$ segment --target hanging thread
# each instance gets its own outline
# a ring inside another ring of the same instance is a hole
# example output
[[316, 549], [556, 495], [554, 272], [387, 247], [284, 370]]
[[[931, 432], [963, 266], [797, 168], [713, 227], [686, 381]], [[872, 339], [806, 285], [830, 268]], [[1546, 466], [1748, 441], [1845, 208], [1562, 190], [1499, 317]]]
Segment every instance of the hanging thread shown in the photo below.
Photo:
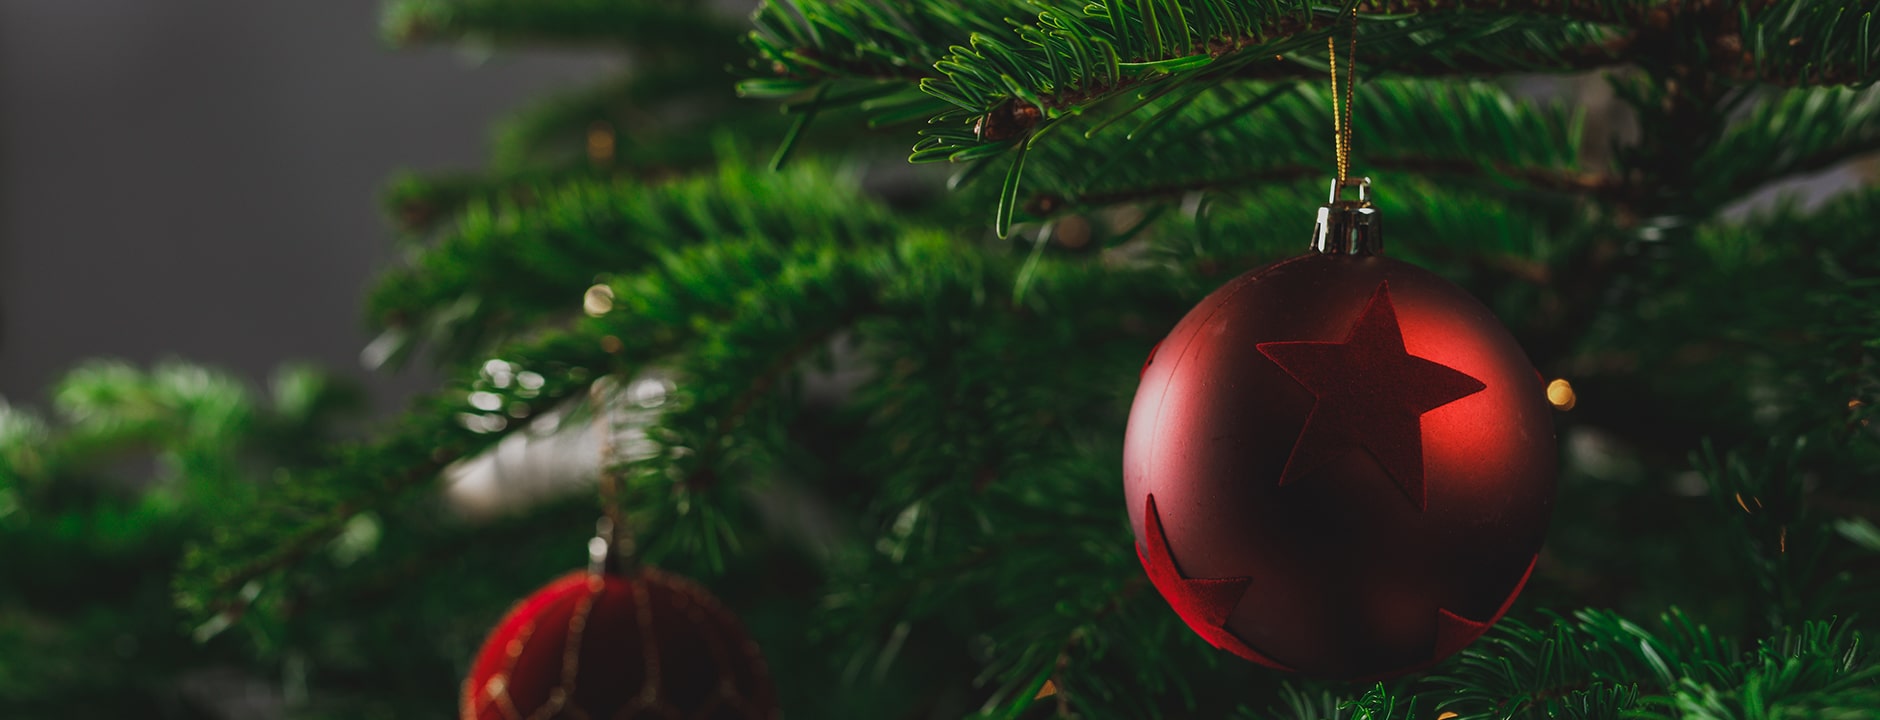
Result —
[[603, 511], [607, 550], [615, 559], [629, 562], [635, 553], [633, 534], [625, 523], [621, 506], [620, 462], [616, 450], [617, 427], [614, 407], [618, 401], [618, 389], [613, 382], [596, 382], [590, 388], [590, 403], [598, 436], [599, 456], [599, 491]]
[[1349, 44], [1346, 58], [1347, 64], [1344, 86], [1344, 99], [1341, 107], [1339, 92], [1340, 87], [1335, 35], [1329, 35], [1327, 41], [1331, 80], [1331, 93], [1334, 127], [1334, 140], [1338, 181], [1341, 186], [1347, 181], [1352, 133], [1351, 109], [1355, 82], [1355, 52], [1357, 36], [1356, 9], [1354, 5], [1351, 15]]

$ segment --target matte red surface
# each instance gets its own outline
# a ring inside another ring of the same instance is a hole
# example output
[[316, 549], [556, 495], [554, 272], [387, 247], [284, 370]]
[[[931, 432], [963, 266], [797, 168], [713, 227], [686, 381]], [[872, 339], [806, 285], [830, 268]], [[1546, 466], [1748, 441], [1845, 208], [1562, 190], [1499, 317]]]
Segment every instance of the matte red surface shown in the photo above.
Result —
[[1420, 419], [1423, 414], [1486, 388], [1479, 380], [1449, 367], [1407, 354], [1388, 291], [1388, 281], [1379, 286], [1343, 342], [1292, 341], [1259, 343], [1256, 347], [1314, 395], [1315, 400], [1279, 480], [1280, 486], [1295, 481], [1358, 447], [1368, 452], [1418, 509], [1426, 507]]
[[[1382, 677], [1426, 666], [1472, 642], [1506, 611], [1531, 568], [1550, 517], [1557, 461], [1550, 409], [1536, 371], [1496, 318], [1465, 292], [1427, 271], [1389, 258], [1308, 254], [1237, 277], [1203, 301], [1160, 343], [1142, 374], [1125, 441], [1124, 472], [1127, 503], [1146, 571], [1186, 622], [1211, 643], [1257, 662], [1333, 679]], [[1239, 597], [1223, 599], [1227, 585], [1192, 582], [1233, 579]]]
[[490, 633], [463, 687], [460, 716], [466, 720], [591, 719], [776, 720], [774, 689], [763, 660], [737, 620], [704, 589], [684, 579], [644, 567], [630, 576], [576, 572], [560, 578], [514, 606]]
[[1147, 526], [1146, 551], [1139, 545], [1138, 556], [1153, 584], [1182, 619], [1213, 646], [1232, 652], [1250, 661], [1279, 670], [1290, 669], [1262, 655], [1225, 629], [1224, 624], [1252, 581], [1246, 577], [1224, 578], [1189, 578], [1184, 576], [1169, 555], [1156, 508], [1154, 496], [1149, 495], [1145, 512]]

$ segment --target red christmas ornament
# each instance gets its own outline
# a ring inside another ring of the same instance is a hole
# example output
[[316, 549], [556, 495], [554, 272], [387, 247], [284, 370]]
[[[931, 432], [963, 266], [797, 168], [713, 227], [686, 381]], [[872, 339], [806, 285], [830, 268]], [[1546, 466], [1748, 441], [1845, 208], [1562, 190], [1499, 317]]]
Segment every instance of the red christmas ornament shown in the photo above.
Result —
[[1329, 678], [1380, 678], [1427, 667], [1470, 643], [1505, 613], [1531, 572], [1551, 511], [1557, 461], [1551, 416], [1540, 376], [1493, 314], [1458, 287], [1425, 270], [1380, 255], [1377, 214], [1367, 201], [1339, 201], [1322, 207], [1313, 252], [1243, 274], [1204, 299], [1152, 350], [1131, 410], [1124, 456], [1125, 491], [1139, 556], [1154, 585], [1189, 626], [1212, 644], [1267, 667]]
[[776, 720], [775, 694], [764, 661], [736, 618], [702, 587], [684, 579], [644, 566], [624, 573], [580, 571], [559, 578], [514, 606], [489, 635], [464, 685], [460, 709], [463, 720], [633, 719], [732, 720]]

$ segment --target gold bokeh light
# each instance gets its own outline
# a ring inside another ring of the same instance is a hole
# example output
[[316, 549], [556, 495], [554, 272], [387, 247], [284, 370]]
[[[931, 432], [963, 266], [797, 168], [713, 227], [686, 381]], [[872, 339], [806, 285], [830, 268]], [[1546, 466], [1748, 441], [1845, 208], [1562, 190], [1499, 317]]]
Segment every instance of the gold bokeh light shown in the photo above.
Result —
[[1574, 390], [1570, 383], [1564, 378], [1557, 378], [1548, 383], [1546, 390], [1547, 399], [1554, 408], [1561, 411], [1568, 411], [1573, 409], [1577, 403], [1577, 398]]
[[591, 162], [598, 165], [604, 165], [609, 163], [614, 159], [616, 151], [616, 141], [614, 129], [610, 124], [598, 120], [590, 124], [586, 137], [586, 151]]

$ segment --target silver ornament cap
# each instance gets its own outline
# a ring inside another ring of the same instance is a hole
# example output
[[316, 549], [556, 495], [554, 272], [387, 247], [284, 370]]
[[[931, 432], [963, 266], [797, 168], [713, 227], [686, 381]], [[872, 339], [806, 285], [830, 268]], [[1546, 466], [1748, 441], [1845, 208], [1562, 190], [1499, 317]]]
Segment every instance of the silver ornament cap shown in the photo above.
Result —
[[[1328, 202], [1319, 208], [1311, 245], [1320, 254], [1364, 256], [1382, 254], [1381, 215], [1371, 202], [1369, 190], [1372, 182], [1367, 178], [1340, 180], [1335, 178], [1331, 183]], [[1347, 187], [1358, 188], [1357, 200], [1341, 199], [1342, 190]]]

